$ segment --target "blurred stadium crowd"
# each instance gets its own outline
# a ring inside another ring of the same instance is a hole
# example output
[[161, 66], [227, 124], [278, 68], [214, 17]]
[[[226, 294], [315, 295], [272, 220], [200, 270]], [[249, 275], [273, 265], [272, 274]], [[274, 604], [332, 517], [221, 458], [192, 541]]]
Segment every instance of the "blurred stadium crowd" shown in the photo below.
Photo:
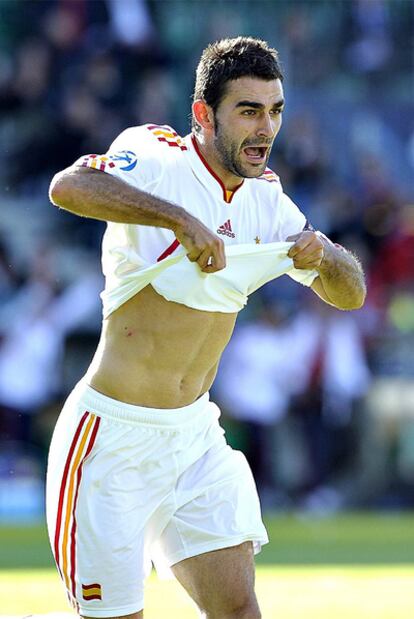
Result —
[[261, 289], [241, 316], [232, 341], [223, 359], [213, 394], [224, 410], [224, 424], [231, 442], [245, 451], [253, 467], [265, 507], [272, 509], [297, 509], [320, 513], [360, 507], [399, 508], [414, 507], [414, 58], [414, 3], [410, 0], [258, 0], [254, 3], [241, 0], [0, 0], [0, 8], [0, 328], [0, 517], [36, 514], [41, 509], [44, 466], [50, 434], [63, 399], [86, 368], [99, 335], [101, 278], [99, 268], [99, 247], [104, 225], [62, 213], [48, 205], [47, 188], [52, 175], [86, 153], [105, 152], [112, 139], [126, 126], [150, 122], [173, 125], [180, 134], [187, 134], [195, 66], [206, 43], [219, 38], [244, 34], [262, 37], [279, 50], [285, 71], [286, 112], [283, 126], [270, 165], [281, 177], [285, 190], [301, 207], [315, 227], [357, 253], [367, 273], [369, 292], [365, 308], [353, 313], [338, 312], [319, 302], [311, 292], [283, 279]]

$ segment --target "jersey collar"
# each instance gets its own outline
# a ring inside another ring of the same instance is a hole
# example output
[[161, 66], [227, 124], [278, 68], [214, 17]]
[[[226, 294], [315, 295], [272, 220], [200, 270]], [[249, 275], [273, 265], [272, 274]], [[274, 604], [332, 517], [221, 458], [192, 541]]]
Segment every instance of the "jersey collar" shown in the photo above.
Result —
[[231, 203], [235, 195], [244, 184], [244, 180], [242, 180], [239, 186], [232, 192], [227, 191], [221, 179], [211, 168], [201, 153], [197, 140], [193, 134], [190, 134], [185, 137], [185, 142], [190, 154], [190, 159], [192, 168], [196, 175], [201, 181], [205, 185], [225, 202], [229, 204]]

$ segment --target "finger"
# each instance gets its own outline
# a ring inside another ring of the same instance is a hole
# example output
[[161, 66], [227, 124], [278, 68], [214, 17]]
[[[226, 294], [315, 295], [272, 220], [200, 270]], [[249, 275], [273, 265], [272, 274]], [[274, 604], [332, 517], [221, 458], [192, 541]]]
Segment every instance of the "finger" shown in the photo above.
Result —
[[319, 250], [323, 250], [323, 245], [319, 238], [313, 233], [304, 233], [295, 243], [290, 249], [287, 255], [292, 258], [297, 255], [301, 252], [306, 251], [306, 253], [310, 254]]
[[321, 261], [312, 261], [314, 262], [304, 263], [294, 264], [294, 267], [299, 270], [311, 270], [319, 268]]
[[187, 258], [192, 262], [198, 262], [201, 252], [197, 247], [195, 250], [194, 248], [191, 252], [187, 253]]
[[197, 263], [201, 269], [202, 270], [204, 271], [207, 267], [212, 267], [215, 263], [213, 253], [210, 247], [208, 247], [200, 254], [197, 260]]
[[315, 256], [299, 259], [294, 259], [293, 261], [295, 268], [310, 269], [319, 267], [323, 259], [323, 255], [315, 255]]
[[308, 246], [309, 242], [308, 240], [301, 237], [302, 238], [298, 239], [290, 249], [288, 253], [288, 256], [293, 258], [295, 256], [301, 252]]
[[297, 252], [294, 256], [289, 256], [297, 260], [306, 261], [310, 260], [314, 258], [316, 259], [320, 257], [323, 257], [324, 253], [324, 247], [319, 244], [313, 244], [311, 243], [301, 250]]
[[300, 237], [301, 233], [293, 235], [291, 235], [286, 238], [286, 242], [290, 242], [295, 241]]
[[213, 273], [222, 269], [225, 267], [225, 261], [223, 262], [223, 257], [216, 257], [211, 251], [207, 251], [199, 258], [198, 263], [202, 271], [206, 273]]
[[310, 260], [314, 258], [323, 257], [324, 253], [324, 251], [322, 247], [316, 247], [308, 246], [296, 254], [294, 257], [297, 260], [303, 260], [305, 261]]
[[209, 265], [204, 268], [201, 270], [205, 273], [214, 273], [222, 269], [219, 269], [213, 265]]
[[298, 242], [296, 242], [290, 249], [288, 252], [288, 256], [292, 258], [296, 257], [298, 255], [303, 252], [303, 250], [307, 247], [302, 244]]
[[218, 270], [221, 269], [225, 268], [226, 264], [225, 246], [224, 242], [220, 239], [218, 239], [219, 242], [217, 248], [215, 256], [216, 258], [216, 266]]
[[210, 252], [208, 256], [208, 260], [206, 264], [202, 267], [205, 272], [214, 272], [223, 269], [226, 265], [225, 246], [223, 241], [219, 237], [215, 237], [213, 242], [210, 247]]

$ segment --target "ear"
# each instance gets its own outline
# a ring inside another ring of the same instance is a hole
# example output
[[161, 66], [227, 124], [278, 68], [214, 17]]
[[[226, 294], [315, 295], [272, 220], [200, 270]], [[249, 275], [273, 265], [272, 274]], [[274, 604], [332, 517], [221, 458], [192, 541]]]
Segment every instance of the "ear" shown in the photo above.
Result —
[[206, 131], [213, 131], [215, 126], [214, 119], [214, 114], [212, 108], [201, 99], [197, 99], [192, 105], [192, 110], [194, 117], [199, 125]]

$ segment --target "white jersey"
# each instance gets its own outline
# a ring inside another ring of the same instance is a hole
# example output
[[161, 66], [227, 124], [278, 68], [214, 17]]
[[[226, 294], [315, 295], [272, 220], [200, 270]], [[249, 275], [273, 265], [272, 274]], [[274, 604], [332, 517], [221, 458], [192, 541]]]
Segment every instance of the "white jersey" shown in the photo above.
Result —
[[234, 192], [228, 192], [202, 156], [195, 137], [190, 135], [183, 139], [169, 126], [146, 125], [126, 129], [116, 138], [105, 156], [87, 155], [77, 160], [76, 165], [94, 168], [116, 176], [136, 188], [180, 206], [200, 220], [211, 230], [221, 236], [226, 246], [227, 267], [214, 274], [204, 274], [196, 264], [189, 261], [172, 231], [165, 228], [108, 222], [102, 246], [102, 262], [106, 283], [102, 296], [104, 318], [149, 284], [166, 299], [205, 311], [238, 312], [245, 304], [249, 294], [268, 281], [284, 273], [309, 286], [318, 274], [314, 271], [296, 270], [287, 254], [291, 244], [284, 241], [288, 236], [302, 231], [306, 223], [305, 216], [283, 191], [277, 176], [268, 168], [260, 178], [244, 179]]

